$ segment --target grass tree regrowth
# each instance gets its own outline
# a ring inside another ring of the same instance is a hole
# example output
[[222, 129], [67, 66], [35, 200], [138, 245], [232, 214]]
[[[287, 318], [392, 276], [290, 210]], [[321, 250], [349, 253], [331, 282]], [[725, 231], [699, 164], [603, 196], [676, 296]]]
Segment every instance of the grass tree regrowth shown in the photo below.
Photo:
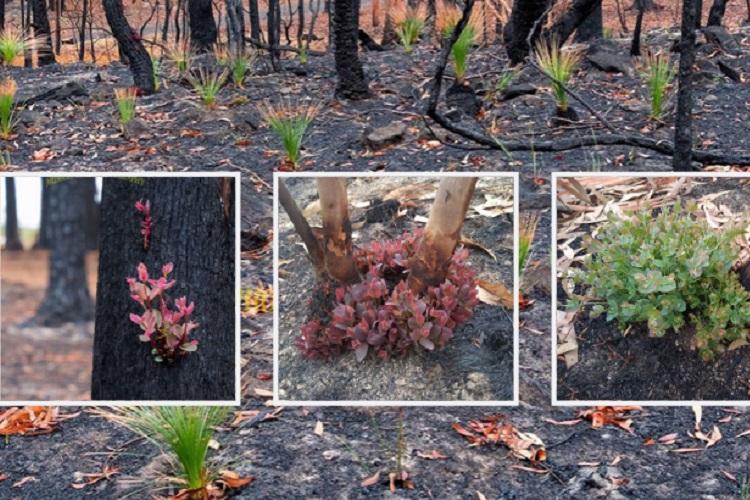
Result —
[[15, 123], [15, 96], [17, 89], [16, 81], [10, 78], [6, 78], [0, 82], [0, 137], [7, 140], [12, 136], [13, 130]]
[[194, 90], [199, 96], [204, 105], [208, 108], [213, 108], [216, 103], [216, 99], [222, 87], [226, 81], [228, 75], [226, 70], [221, 72], [215, 71], [208, 71], [201, 67], [196, 75], [189, 75], [188, 79]]
[[117, 108], [119, 121], [122, 127], [124, 127], [135, 117], [136, 111], [136, 105], [137, 89], [133, 87], [129, 87], [127, 88], [118, 88], [114, 90], [115, 100]]
[[425, 16], [422, 8], [415, 8], [402, 6], [397, 8], [394, 16], [397, 25], [396, 32], [403, 47], [406, 53], [410, 53], [413, 49], [414, 44], [418, 41], [423, 29], [425, 25]]
[[230, 409], [226, 407], [123, 407], [106, 416], [145, 438], [154, 444], [165, 454], [175, 466], [170, 477], [162, 478], [162, 482], [170, 482], [173, 487], [180, 488], [182, 494], [174, 498], [208, 498], [210, 484], [218, 475], [218, 471], [208, 460], [209, 443], [213, 436], [215, 428], [224, 421]]
[[664, 112], [664, 102], [667, 96], [668, 89], [676, 73], [676, 69], [670, 60], [669, 54], [662, 52], [653, 53], [650, 50], [645, 61], [645, 68], [641, 76], [648, 89], [650, 101], [650, 118], [653, 120], [660, 120]]
[[558, 43], [557, 39], [554, 38], [548, 42], [544, 40], [537, 41], [535, 57], [542, 70], [552, 79], [552, 88], [554, 97], [559, 111], [564, 112], [568, 112], [569, 100], [568, 95], [565, 89], [570, 79], [580, 63], [582, 55], [580, 51], [573, 49], [567, 49], [563, 47]]
[[287, 156], [287, 160], [293, 167], [299, 163], [302, 145], [305, 134], [309, 126], [320, 111], [321, 104], [293, 104], [289, 102], [277, 104], [264, 103], [258, 106], [259, 112], [266, 123], [274, 132], [281, 142]]

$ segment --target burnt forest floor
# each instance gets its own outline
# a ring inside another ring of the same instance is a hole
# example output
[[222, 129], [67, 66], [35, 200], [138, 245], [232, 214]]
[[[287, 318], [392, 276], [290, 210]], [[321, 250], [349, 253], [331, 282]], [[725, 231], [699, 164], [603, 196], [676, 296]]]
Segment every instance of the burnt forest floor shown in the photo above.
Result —
[[[243, 92], [227, 88], [220, 97], [221, 108], [207, 113], [197, 109], [190, 91], [174, 83], [156, 95], [138, 100], [142, 129], [129, 131], [139, 140], [124, 139], [113, 115], [112, 89], [131, 84], [125, 67], [98, 68], [82, 66], [37, 70], [11, 69], [22, 99], [71, 80], [79, 80], [87, 96], [38, 103], [31, 112], [20, 112], [25, 128], [13, 142], [12, 161], [16, 168], [39, 170], [239, 170], [243, 172], [243, 287], [271, 281], [271, 255], [260, 252], [271, 225], [271, 175], [282, 159], [270, 130], [261, 126], [254, 105], [261, 100], [305, 95], [326, 103], [309, 136], [302, 169], [331, 171], [482, 170], [521, 171], [521, 209], [549, 210], [549, 187], [529, 181], [534, 174], [548, 180], [551, 170], [669, 170], [669, 159], [647, 152], [618, 147], [592, 148], [556, 154], [514, 154], [511, 160], [503, 152], [467, 151], [440, 145], [425, 129], [418, 113], [437, 50], [420, 46], [412, 56], [399, 51], [362, 54], [375, 97], [358, 103], [333, 101], [334, 77], [332, 59], [311, 57], [305, 78], [289, 72], [253, 76]], [[521, 313], [520, 348], [520, 408], [500, 409], [461, 407], [404, 408], [404, 461], [416, 488], [396, 492], [403, 498], [592, 498], [692, 498], [697, 497], [736, 498], [750, 477], [747, 437], [735, 437], [750, 427], [750, 415], [746, 409], [707, 408], [703, 411], [702, 430], [719, 427], [723, 438], [708, 448], [694, 437], [694, 413], [688, 408], [653, 408], [634, 413], [633, 433], [611, 426], [593, 430], [587, 421], [572, 422], [576, 408], [550, 408], [550, 300], [542, 285], [529, 296], [535, 302]], [[260, 412], [241, 427], [219, 432], [217, 456], [240, 474], [255, 476], [256, 481], [236, 494], [246, 498], [357, 498], [387, 495], [387, 484], [362, 487], [360, 482], [380, 469], [382, 478], [394, 467], [398, 410], [387, 409], [323, 408], [284, 408], [275, 419], [264, 420], [271, 367], [271, 318], [267, 314], [243, 321], [243, 409]], [[3, 498], [119, 497], [118, 476], [78, 490], [71, 487], [77, 472], [100, 472], [106, 462], [118, 467], [122, 475], [139, 475], [157, 451], [128, 432], [84, 410], [78, 417], [60, 423], [55, 433], [33, 437], [11, 436], [0, 447], [0, 494]], [[696, 126], [700, 147], [736, 150], [746, 147], [750, 87], [716, 76], [698, 84]], [[640, 130], [646, 125], [641, 86], [636, 77], [587, 69], [575, 76], [572, 86], [619, 127]], [[502, 412], [518, 430], [536, 433], [545, 443], [549, 454], [542, 473], [528, 471], [529, 463], [512, 457], [504, 447], [471, 447], [450, 425], [497, 412]], [[553, 105], [548, 93], [540, 89], [536, 95], [494, 105], [485, 111], [483, 123], [494, 122], [502, 137], [544, 132], [548, 135], [589, 134], [599, 126], [583, 112], [584, 128], [554, 131], [546, 125]], [[470, 82], [476, 87], [491, 88], [505, 61], [498, 46], [473, 52], [470, 62]], [[361, 143], [364, 129], [404, 121], [405, 137], [397, 144], [372, 153]], [[549, 214], [543, 213], [531, 259], [549, 261]], [[730, 61], [734, 67], [750, 73], [750, 42], [746, 31], [736, 37], [744, 52]], [[649, 35], [649, 42], [667, 48], [677, 33]], [[647, 445], [655, 438], [678, 432], [675, 443]], [[651, 135], [669, 138], [671, 118]], [[423, 459], [435, 449], [448, 458], [437, 460]], [[323, 422], [323, 434], [313, 432]]]

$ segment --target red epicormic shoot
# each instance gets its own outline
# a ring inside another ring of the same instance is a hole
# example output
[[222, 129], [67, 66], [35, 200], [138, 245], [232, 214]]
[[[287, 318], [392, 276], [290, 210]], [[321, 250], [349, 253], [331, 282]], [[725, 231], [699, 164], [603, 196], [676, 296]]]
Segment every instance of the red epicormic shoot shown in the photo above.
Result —
[[189, 319], [194, 309], [194, 302], [188, 304], [185, 296], [174, 300], [174, 309], [171, 309], [165, 291], [175, 286], [176, 280], [167, 278], [174, 268], [171, 262], [163, 265], [161, 277], [154, 279], [150, 278], [145, 263], [140, 263], [137, 268], [138, 277], [128, 277], [126, 280], [129, 286], [131, 298], [143, 307], [144, 313], [140, 316], [131, 312], [129, 316], [130, 320], [140, 326], [143, 332], [139, 337], [140, 341], [150, 343], [152, 348], [151, 353], [157, 362], [167, 361], [171, 362], [178, 358], [196, 350], [198, 345], [198, 341], [188, 339], [190, 332], [200, 325]]
[[135, 203], [135, 209], [139, 212], [143, 214], [143, 219], [140, 224], [141, 228], [141, 233], [143, 237], [143, 246], [144, 250], [148, 250], [150, 246], [150, 239], [153, 220], [152, 221], [150, 206], [150, 201], [146, 199], [145, 203], [140, 200]]

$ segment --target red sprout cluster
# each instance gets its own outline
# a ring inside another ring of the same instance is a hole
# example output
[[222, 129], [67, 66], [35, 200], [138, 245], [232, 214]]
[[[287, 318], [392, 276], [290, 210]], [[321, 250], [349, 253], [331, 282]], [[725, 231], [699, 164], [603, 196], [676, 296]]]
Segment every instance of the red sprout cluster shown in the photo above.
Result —
[[478, 301], [474, 272], [464, 264], [469, 254], [466, 249], [456, 250], [450, 262], [445, 281], [438, 286], [427, 288], [423, 293], [414, 293], [407, 285], [410, 259], [414, 254], [423, 232], [419, 230], [394, 240], [374, 242], [355, 251], [354, 258], [363, 279], [359, 283], [335, 288], [328, 313], [312, 319], [303, 325], [296, 345], [310, 359], [328, 359], [350, 349], [354, 350], [357, 360], [361, 361], [371, 352], [382, 360], [405, 355], [416, 347], [430, 351], [445, 346], [458, 326], [470, 319]]
[[199, 326], [198, 322], [191, 321], [190, 317], [194, 309], [194, 303], [187, 304], [187, 300], [184, 296], [174, 300], [174, 310], [170, 309], [165, 291], [175, 286], [176, 280], [169, 280], [168, 275], [174, 270], [171, 262], [163, 265], [161, 276], [156, 279], [150, 278], [148, 271], [144, 263], [140, 263], [137, 268], [138, 277], [128, 277], [126, 280], [129, 286], [131, 298], [143, 307], [144, 313], [140, 316], [134, 313], [129, 314], [129, 320], [140, 326], [143, 332], [138, 339], [151, 345], [151, 353], [155, 361], [159, 362], [166, 361], [171, 362], [180, 357], [197, 350], [198, 341], [189, 339], [190, 332]]
[[135, 203], [135, 209], [139, 212], [143, 214], [143, 219], [140, 224], [141, 228], [141, 233], [143, 237], [143, 246], [144, 250], [148, 250], [150, 245], [150, 238], [152, 225], [152, 221], [150, 209], [150, 201], [146, 199], [145, 204], [140, 200]]

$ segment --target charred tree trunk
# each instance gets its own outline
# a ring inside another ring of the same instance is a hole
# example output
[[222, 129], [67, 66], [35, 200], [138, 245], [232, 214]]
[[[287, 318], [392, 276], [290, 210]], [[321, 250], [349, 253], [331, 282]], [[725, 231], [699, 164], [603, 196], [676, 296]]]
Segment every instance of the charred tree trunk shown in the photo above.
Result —
[[212, 0], [188, 0], [188, 12], [190, 32], [190, 39], [192, 48], [197, 52], [202, 53], [211, 51], [213, 46], [216, 42], [218, 33], [217, 26], [214, 18]]
[[260, 17], [258, 7], [258, 0], [249, 0], [249, 14], [251, 34], [251, 38], [261, 41], [262, 39], [262, 33], [260, 25]]
[[692, 170], [692, 151], [693, 145], [692, 122], [692, 110], [693, 106], [692, 91], [692, 77], [695, 52], [696, 36], [695, 32], [696, 16], [696, 0], [683, 0], [680, 47], [680, 57], [678, 77], [678, 92], [677, 109], [675, 125], [675, 140], [673, 160], [673, 170], [678, 171]]
[[317, 187], [319, 195], [323, 228], [322, 235], [322, 245], [325, 264], [328, 275], [342, 283], [354, 283], [360, 280], [359, 274], [353, 259], [353, 251], [351, 234], [352, 230], [348, 212], [348, 200], [346, 188], [346, 180], [342, 178], [323, 177], [317, 179]]
[[603, 37], [603, 17], [601, 0], [599, 0], [596, 6], [590, 15], [586, 17], [582, 23], [578, 26], [574, 40], [577, 42], [587, 42], [595, 39], [599, 39]]
[[700, 30], [701, 26], [702, 16], [703, 4], [703, 0], [696, 0], [696, 9], [695, 28]]
[[601, 0], [574, 0], [572, 4], [558, 20], [545, 32], [544, 36], [546, 40], [557, 39], [560, 45], [564, 44], [573, 33], [577, 29], [593, 14], [596, 9], [601, 9]]
[[323, 252], [323, 248], [320, 241], [316, 236], [303, 214], [294, 200], [282, 178], [278, 182], [279, 202], [287, 213], [296, 231], [303, 241], [307, 249], [308, 255], [319, 279], [325, 275], [325, 258]]
[[86, 210], [84, 230], [85, 234], [87, 250], [96, 250], [98, 247], [99, 221], [100, 217], [100, 208], [96, 201], [96, 183], [95, 178], [87, 178], [82, 180], [86, 181], [86, 190], [85, 194]]
[[726, 8], [727, 0], [714, 0], [709, 13], [707, 24], [707, 26], [720, 26], [722, 23]]
[[81, 19], [78, 34], [78, 60], [82, 62], [84, 60], [85, 54], [86, 28], [88, 21], [89, 4], [89, 0], [83, 0], [82, 8], [81, 13]]
[[36, 242], [34, 243], [33, 250], [42, 249], [49, 249], [49, 191], [43, 178], [42, 180], [41, 197], [41, 209], [39, 231]]
[[47, 4], [45, 0], [31, 0], [31, 5], [33, 13], [33, 24], [35, 36], [38, 39], [43, 40], [43, 44], [38, 49], [37, 54], [38, 65], [43, 66], [55, 63], [55, 57], [52, 48], [53, 48], [50, 24], [47, 9]]
[[0, 1], [0, 30], [4, 30], [5, 28], [5, 0], [1, 0], [3, 1]]
[[[102, 191], [102, 217], [92, 381], [92, 400], [234, 400], [235, 321], [234, 258], [234, 200], [225, 207], [219, 194], [219, 180], [215, 178], [145, 178], [142, 185], [118, 178], [105, 178]], [[167, 293], [172, 300], [184, 296], [196, 305], [191, 318], [201, 324], [190, 335], [200, 342], [196, 350], [170, 364], [156, 362], [150, 354], [150, 346], [138, 339], [141, 329], [129, 320], [129, 313], [141, 314], [140, 306], [131, 298], [125, 278], [136, 275], [136, 266], [143, 261], [152, 275], [157, 274], [165, 263], [172, 262], [175, 268], [170, 276], [177, 282]], [[139, 226], [143, 216], [133, 208], [139, 199], [150, 200], [153, 221], [150, 246], [145, 251]]]
[[267, 21], [268, 42], [271, 61], [273, 69], [277, 72], [280, 68], [279, 63], [280, 53], [279, 49], [280, 39], [280, 27], [281, 23], [280, 16], [280, 5], [279, 0], [269, 0], [268, 4]]
[[117, 40], [120, 51], [126, 56], [133, 78], [135, 86], [144, 94], [152, 94], [155, 90], [151, 58], [137, 34], [130, 26], [124, 14], [122, 0], [103, 0], [103, 5], [108, 23], [113, 34]]
[[635, 27], [631, 44], [630, 55], [633, 56], [641, 56], [641, 43], [642, 23], [645, 10], [644, 0], [636, 0], [636, 6], [638, 10], [637, 15]]
[[10, 177], [5, 177], [6, 199], [6, 226], [5, 231], [6, 235], [5, 250], [14, 251], [23, 250], [23, 246], [19, 236], [15, 183], [14, 179]]
[[473, 194], [477, 177], [464, 178], [452, 177], [443, 179], [440, 183], [436, 197], [431, 209], [424, 235], [415, 255], [410, 262], [410, 273], [408, 279], [408, 286], [415, 291], [420, 291], [430, 286], [437, 286], [444, 281], [450, 261], [456, 246], [460, 238], [461, 230], [470, 201]]
[[45, 178], [44, 182], [54, 182], [48, 186], [49, 198], [48, 212], [50, 245], [49, 262], [49, 279], [45, 297], [32, 322], [48, 326], [53, 326], [68, 322], [87, 321], [93, 317], [93, 305], [87, 286], [85, 261], [86, 249], [86, 240], [84, 232], [87, 206], [86, 199], [88, 179], [61, 179]]
[[245, 31], [244, 17], [244, 13], [241, 0], [226, 0], [227, 20], [227, 24], [230, 54], [240, 55], [244, 53], [245, 43], [244, 35]]
[[383, 32], [383, 36], [380, 44], [385, 47], [392, 47], [397, 43], [398, 37], [395, 24], [393, 19], [392, 12], [393, 0], [385, 0], [384, 6], [385, 12]]
[[[516, 65], [524, 61], [528, 55], [530, 48], [527, 41], [530, 32], [534, 26], [535, 22], [543, 15], [547, 7], [547, 0], [514, 0], [510, 17], [505, 29], [504, 36], [506, 50], [510, 60], [511, 65]], [[534, 36], [530, 42], [534, 43]]]
[[361, 99], [369, 97], [370, 93], [362, 65], [358, 57], [359, 0], [334, 0], [334, 14], [333, 18], [334, 28], [335, 63], [338, 79], [336, 95], [350, 99]]

